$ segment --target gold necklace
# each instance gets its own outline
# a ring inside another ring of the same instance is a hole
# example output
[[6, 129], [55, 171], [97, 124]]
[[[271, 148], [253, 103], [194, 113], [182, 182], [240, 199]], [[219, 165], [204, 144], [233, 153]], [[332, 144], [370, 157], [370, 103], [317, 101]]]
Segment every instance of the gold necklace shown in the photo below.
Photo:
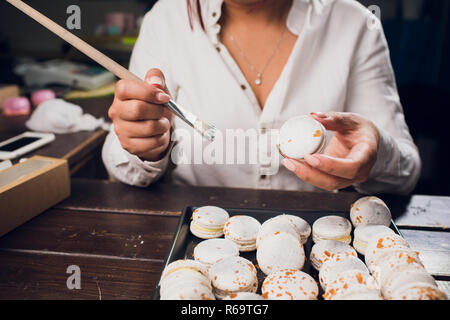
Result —
[[245, 61], [249, 66], [251, 70], [257, 74], [257, 79], [253, 82], [258, 86], [262, 84], [262, 77], [265, 71], [278, 49], [285, 32], [286, 28], [286, 26], [284, 26], [284, 27], [279, 38], [277, 43], [270, 57], [269, 58], [261, 71], [258, 71], [249, 61], [242, 50], [240, 48], [236, 41], [234, 36], [230, 33], [229, 39], [231, 40], [238, 50], [240, 55]]

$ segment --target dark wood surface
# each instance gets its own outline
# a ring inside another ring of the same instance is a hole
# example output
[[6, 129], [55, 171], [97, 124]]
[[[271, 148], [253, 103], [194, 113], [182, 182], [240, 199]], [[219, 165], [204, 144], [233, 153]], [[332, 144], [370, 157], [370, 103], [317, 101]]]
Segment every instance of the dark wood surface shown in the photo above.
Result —
[[[334, 194], [326, 193], [256, 190], [175, 186], [159, 183], [145, 189], [141, 189], [114, 182], [73, 179], [71, 197], [1, 238], [0, 243], [0, 299], [150, 299], [177, 226], [179, 216], [183, 207], [191, 205], [218, 205], [223, 207], [310, 210], [340, 211], [348, 209], [351, 203], [362, 195], [346, 192]], [[418, 251], [428, 271], [434, 275], [442, 289], [450, 294], [450, 235], [447, 222], [450, 212], [441, 210], [450, 204], [450, 198], [444, 197], [419, 196], [403, 197], [385, 196], [402, 233], [414, 250]], [[69, 275], [65, 272], [70, 265], [78, 265], [81, 271], [81, 290], [67, 290], [66, 282]]]
[[[82, 131], [73, 133], [61, 134], [56, 134], [56, 138], [53, 142], [23, 156], [24, 157], [30, 157], [34, 155], [39, 155], [67, 159], [71, 170], [71, 174], [75, 173], [74, 168], [80, 169], [78, 165], [87, 159], [96, 149], [100, 149], [108, 132], [101, 129], [94, 131]], [[30, 116], [21, 116], [7, 117], [0, 113], [0, 141], [11, 138], [28, 130], [25, 124]], [[96, 117], [102, 117], [107, 119], [107, 111], [112, 101], [112, 96], [93, 99], [81, 99], [70, 102], [81, 106], [85, 113], [89, 113]], [[14, 162], [19, 161], [16, 158]]]

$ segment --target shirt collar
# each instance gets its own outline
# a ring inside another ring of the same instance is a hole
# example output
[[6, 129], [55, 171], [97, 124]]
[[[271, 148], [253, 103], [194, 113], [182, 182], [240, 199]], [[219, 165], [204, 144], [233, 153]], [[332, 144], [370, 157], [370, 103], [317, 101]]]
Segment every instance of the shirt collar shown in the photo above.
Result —
[[[313, 6], [315, 12], [320, 13], [323, 7], [328, 0], [294, 0], [288, 15], [287, 22], [287, 27], [289, 31], [296, 35], [299, 35], [303, 26], [310, 6]], [[220, 31], [220, 27], [217, 23], [221, 16], [223, 0], [200, 0], [202, 15], [207, 31], [212, 38], [216, 38]]]

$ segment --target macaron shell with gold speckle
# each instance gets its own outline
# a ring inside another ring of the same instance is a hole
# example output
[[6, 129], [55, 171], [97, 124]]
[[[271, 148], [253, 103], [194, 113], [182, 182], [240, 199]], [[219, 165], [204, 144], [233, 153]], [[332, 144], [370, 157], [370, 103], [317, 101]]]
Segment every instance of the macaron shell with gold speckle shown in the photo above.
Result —
[[257, 251], [256, 258], [260, 269], [267, 275], [281, 269], [294, 269], [299, 270], [303, 268], [306, 259], [304, 249], [299, 239], [285, 232], [281, 232], [279, 233], [265, 237], [259, 244]]
[[310, 255], [310, 261], [312, 266], [318, 271], [319, 271], [323, 263], [337, 254], [351, 255], [357, 258], [357, 254], [354, 248], [347, 244], [341, 241], [333, 240], [323, 240], [313, 245]]
[[192, 216], [192, 220], [190, 224], [190, 231], [196, 236], [203, 239], [208, 239], [221, 237], [223, 234], [223, 227], [226, 221], [230, 217], [227, 211], [219, 207], [213, 206], [204, 206], [198, 208], [194, 210]]
[[309, 116], [301, 115], [303, 116], [298, 116], [288, 119], [281, 127], [279, 131], [279, 141], [278, 145], [280, 153], [285, 157], [286, 157], [298, 160], [302, 160], [307, 155], [322, 151], [325, 144], [325, 129], [321, 123]]
[[240, 251], [245, 252], [252, 251], [256, 249], [256, 239], [261, 226], [261, 223], [253, 217], [245, 215], [236, 215], [229, 218], [226, 222], [223, 229], [225, 238], [230, 240], [237, 244]]
[[273, 300], [316, 300], [319, 292], [318, 286], [315, 280], [307, 273], [294, 269], [283, 269], [268, 275], [262, 285], [262, 295], [268, 299]]
[[348, 256], [340, 254], [336, 254], [334, 257], [324, 262], [319, 272], [319, 280], [320, 284], [325, 291], [327, 291], [329, 285], [339, 278], [341, 273], [348, 270], [358, 270], [367, 274], [368, 276], [369, 271], [363, 261], [356, 257], [352, 256]]
[[222, 299], [230, 294], [243, 291], [256, 292], [258, 283], [256, 269], [252, 262], [242, 257], [228, 257], [220, 260], [211, 267], [210, 272], [210, 276], [217, 298]]
[[352, 205], [350, 209], [350, 218], [354, 227], [361, 225], [382, 225], [389, 226], [391, 223], [392, 216], [390, 211], [388, 207], [380, 198], [372, 196], [367, 196], [359, 199], [354, 203]]
[[319, 218], [313, 223], [312, 230], [312, 238], [315, 243], [322, 240], [337, 240], [349, 244], [351, 243], [351, 233], [352, 227], [351, 222], [347, 219], [343, 217], [334, 215], [330, 215]]
[[239, 249], [237, 245], [232, 241], [227, 239], [219, 238], [217, 239], [211, 239], [205, 240], [199, 243], [194, 249], [194, 259], [203, 263], [209, 266], [213, 265], [215, 263], [221, 259], [231, 256], [239, 256]]

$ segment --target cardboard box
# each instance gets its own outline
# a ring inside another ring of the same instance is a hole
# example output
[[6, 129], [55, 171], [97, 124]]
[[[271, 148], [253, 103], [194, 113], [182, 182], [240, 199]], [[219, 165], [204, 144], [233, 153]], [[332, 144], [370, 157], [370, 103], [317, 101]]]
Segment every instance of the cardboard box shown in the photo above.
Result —
[[70, 194], [70, 179], [68, 165], [66, 160], [39, 156], [33, 156], [27, 160], [11, 167], [0, 171], [0, 237], [68, 197]]
[[19, 87], [16, 85], [1, 85], [0, 83], [0, 109], [2, 109], [3, 104], [6, 99], [19, 96], [20, 92], [19, 91]]

